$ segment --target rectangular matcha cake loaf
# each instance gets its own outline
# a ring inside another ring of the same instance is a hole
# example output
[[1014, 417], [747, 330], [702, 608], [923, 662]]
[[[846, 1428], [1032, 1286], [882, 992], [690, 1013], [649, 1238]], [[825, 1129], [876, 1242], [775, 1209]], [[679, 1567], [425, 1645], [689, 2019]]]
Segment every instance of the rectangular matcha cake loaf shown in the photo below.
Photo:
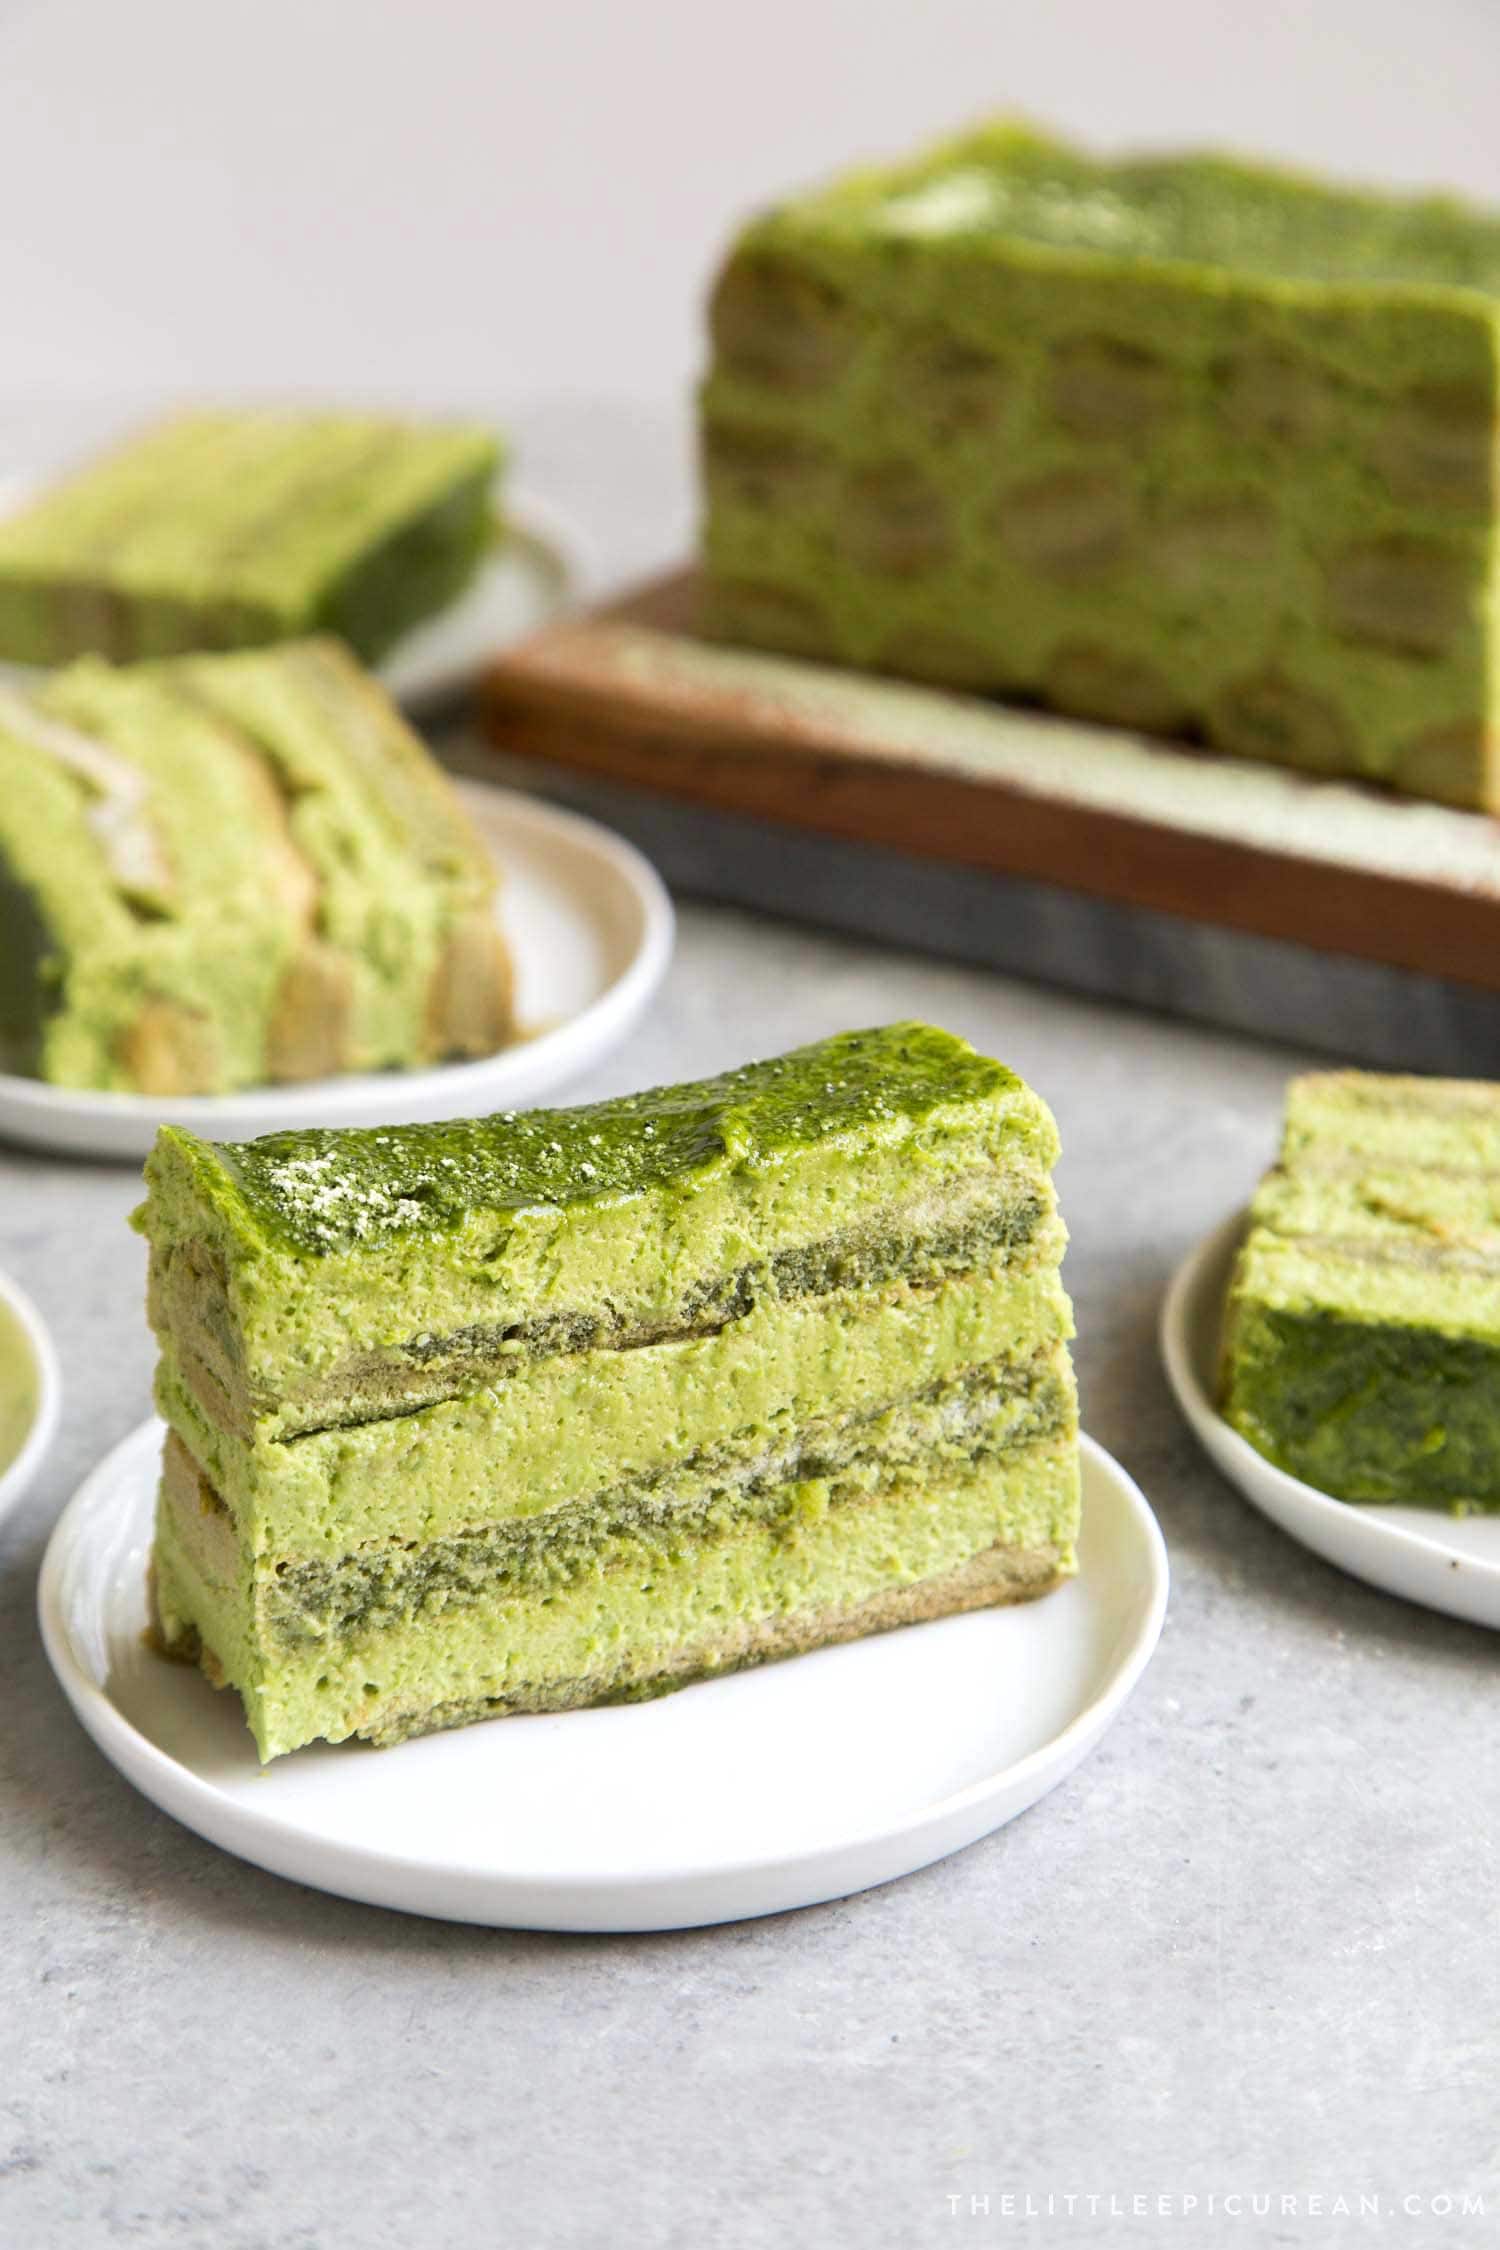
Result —
[[86, 658], [27, 691], [0, 685], [0, 1063], [69, 1087], [164, 1095], [195, 1094], [492, 1052], [511, 1036], [511, 968], [495, 917], [496, 868], [450, 783], [382, 691], [332, 639], [119, 669]]
[[409, 423], [382, 416], [257, 409], [178, 416], [140, 433], [0, 520], [0, 657], [47, 666], [87, 652], [122, 660], [258, 645], [331, 631], [372, 661], [415, 623], [445, 606], [477, 568], [492, 533], [492, 491], [502, 452], [493, 432], [472, 426]]
[[702, 1676], [906, 1622], [1040, 1595], [1072, 1569], [1079, 1503], [1077, 1428], [1050, 1113], [1016, 1076], [941, 1030], [908, 1024], [842, 1037], [714, 1079], [590, 1106], [435, 1126], [281, 1135], [231, 1148], [165, 1129], [147, 1166], [151, 1320], [161, 1347], [157, 1402], [169, 1425], [155, 1541], [155, 1596], [163, 1641], [239, 1691], [263, 1757], [356, 1734], [382, 1743], [487, 1716], [648, 1695]]
[[1087, 718], [1202, 738], [1219, 749], [1472, 806], [1500, 808], [1496, 574], [1500, 221], [1445, 200], [1379, 198], [1210, 157], [1100, 163], [1015, 125], [998, 123], [902, 165], [857, 173], [757, 218], [734, 244], [712, 294], [712, 363], [702, 395], [707, 622], [722, 638], [1035, 701]]
[[1344, 1072], [1301, 1077], [1290, 1086], [1281, 1156], [1256, 1193], [1228, 1300], [1223, 1373], [1225, 1417], [1262, 1453], [1289, 1472], [1341, 1500], [1428, 1505], [1459, 1513], [1500, 1509], [1500, 1085]]

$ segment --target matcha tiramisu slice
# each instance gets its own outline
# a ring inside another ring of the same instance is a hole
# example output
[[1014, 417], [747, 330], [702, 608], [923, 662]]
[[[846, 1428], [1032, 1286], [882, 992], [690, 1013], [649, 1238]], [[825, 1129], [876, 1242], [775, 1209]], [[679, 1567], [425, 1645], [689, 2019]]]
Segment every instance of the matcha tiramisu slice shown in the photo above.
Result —
[[409, 422], [385, 416], [251, 409], [183, 415], [146, 429], [0, 521], [0, 656], [48, 665], [85, 652], [125, 659], [256, 645], [328, 631], [374, 660], [411, 625], [445, 606], [477, 568], [492, 532], [492, 492], [502, 453], [494, 433], [476, 426]]
[[263, 1756], [356, 1734], [381, 1742], [486, 1716], [652, 1694], [694, 1678], [905, 1622], [1041, 1594], [1072, 1568], [1078, 1505], [1077, 1430], [1050, 1113], [1014, 1075], [944, 1032], [912, 1024], [842, 1037], [723, 1077], [585, 1108], [382, 1131], [284, 1135], [232, 1148], [165, 1131], [148, 1166], [152, 1318], [162, 1347], [157, 1399], [170, 1424], [155, 1547], [156, 1598], [164, 1640], [239, 1689]]
[[1230, 1291], [1224, 1359], [1224, 1412], [1237, 1429], [1279, 1466], [1339, 1499], [1429, 1505], [1459, 1513], [1500, 1509], [1500, 1086], [1343, 1071], [1302, 1077], [1290, 1087], [1280, 1161], [1260, 1185]]
[[494, 916], [495, 868], [452, 786], [379, 688], [333, 640], [123, 669], [86, 659], [29, 690], [0, 686], [0, 1032], [5, 1064], [69, 1087], [170, 1096], [491, 1053], [511, 1034], [510, 965]]
[[731, 248], [712, 294], [712, 362], [702, 399], [708, 617], [721, 635], [755, 645], [1043, 703], [1090, 719], [1203, 738], [1219, 749], [1319, 773], [1359, 776], [1462, 805], [1500, 807], [1497, 562], [1500, 491], [1500, 217], [1449, 200], [1368, 194], [1254, 165], [1205, 156], [1101, 159], [1004, 122], [791, 199], [751, 222]]

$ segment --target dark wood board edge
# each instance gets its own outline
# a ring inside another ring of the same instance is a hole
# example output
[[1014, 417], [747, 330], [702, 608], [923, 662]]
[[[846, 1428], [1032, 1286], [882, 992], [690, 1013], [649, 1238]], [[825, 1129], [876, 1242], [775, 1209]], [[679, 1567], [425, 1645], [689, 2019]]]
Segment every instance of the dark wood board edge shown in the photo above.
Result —
[[1430, 974], [1490, 991], [1500, 990], [1500, 900], [1441, 883], [1269, 851], [963, 774], [866, 752], [838, 730], [822, 733], [800, 712], [793, 725], [771, 730], [753, 699], [699, 693], [665, 697], [620, 667], [621, 627], [679, 632], [691, 614], [692, 576], [675, 573], [598, 612], [547, 626], [493, 665], [482, 687], [481, 712], [490, 737], [508, 754], [694, 803], [1053, 885], [1177, 916]]

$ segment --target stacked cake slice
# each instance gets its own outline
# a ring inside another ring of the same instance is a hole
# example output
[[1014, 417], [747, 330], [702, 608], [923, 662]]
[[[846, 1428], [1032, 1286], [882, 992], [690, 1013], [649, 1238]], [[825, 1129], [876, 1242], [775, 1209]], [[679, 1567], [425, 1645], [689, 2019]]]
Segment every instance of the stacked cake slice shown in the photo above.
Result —
[[151, 1315], [162, 1348], [157, 1400], [170, 1425], [154, 1555], [163, 1640], [239, 1690], [263, 1757], [355, 1733], [381, 1742], [493, 1714], [652, 1694], [692, 1678], [905, 1622], [1041, 1594], [1072, 1568], [1078, 1509], [1077, 1429], [1049, 1111], [1017, 1077], [946, 1033], [913, 1024], [844, 1037], [721, 1078], [584, 1108], [429, 1127], [289, 1135], [223, 1148], [168, 1129], [148, 1165]]
[[477, 568], [492, 534], [492, 490], [501, 454], [492, 432], [472, 426], [412, 423], [381, 416], [259, 410], [182, 415], [138, 434], [0, 522], [0, 653], [13, 660], [48, 665], [88, 652], [123, 660], [255, 645], [329, 631], [372, 660], [414, 623], [445, 606]]
[[0, 687], [0, 1041], [7, 1064], [64, 1085], [170, 1096], [494, 1052], [511, 1033], [511, 965], [495, 919], [495, 865], [449, 782], [376, 684], [331, 640], [122, 669], [85, 659], [28, 693]]
[[1321, 1490], [1348, 1501], [1421, 1503], [1453, 1510], [1500, 1509], [1500, 1085], [1346, 1072], [1305, 1076], [1290, 1087], [1281, 1159], [1258, 1189], [1231, 1287], [1225, 1341], [1225, 1415], [1264, 1455]]

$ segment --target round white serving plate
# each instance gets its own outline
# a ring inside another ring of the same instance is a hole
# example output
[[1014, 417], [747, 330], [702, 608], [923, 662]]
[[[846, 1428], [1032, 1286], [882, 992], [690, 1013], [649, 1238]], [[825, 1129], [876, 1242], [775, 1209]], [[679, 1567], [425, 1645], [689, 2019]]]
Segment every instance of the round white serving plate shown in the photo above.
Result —
[[522, 794], [477, 780], [457, 784], [493, 852], [503, 878], [499, 913], [516, 962], [521, 1039], [492, 1057], [417, 1071], [352, 1075], [304, 1084], [258, 1088], [230, 1095], [168, 1098], [69, 1090], [21, 1076], [0, 1074], [0, 1137], [55, 1152], [137, 1161], [149, 1151], [160, 1123], [181, 1124], [212, 1140], [239, 1140], [286, 1129], [412, 1122], [477, 1115], [530, 1102], [593, 1065], [626, 1038], [654, 994], [670, 960], [674, 930], [672, 905], [656, 872], [635, 848], [596, 823]]
[[[497, 538], [467, 587], [446, 609], [406, 633], [374, 669], [394, 698], [412, 712], [430, 712], [467, 694], [494, 655], [542, 626], [595, 575], [586, 537], [547, 501], [521, 486], [497, 492]], [[44, 478], [27, 474], [0, 475], [0, 516], [15, 512], [43, 487]], [[0, 669], [18, 681], [37, 676], [32, 668], [6, 662]]]
[[503, 497], [501, 536], [464, 592], [442, 612], [407, 633], [375, 669], [394, 698], [412, 712], [425, 712], [466, 695], [493, 656], [546, 623], [591, 575], [584, 537], [540, 497], [520, 489]]
[[[42, 1462], [57, 1428], [62, 1384], [56, 1355], [49, 1333], [31, 1300], [4, 1274], [0, 1272], [0, 1518], [20, 1500]], [[28, 1407], [13, 1425], [5, 1405], [8, 1373], [13, 1361], [20, 1361]]]
[[236, 1699], [145, 1647], [145, 1583], [161, 1425], [149, 1421], [114, 1449], [82, 1486], [56, 1527], [41, 1574], [40, 1617], [50, 1661], [79, 1718], [114, 1765], [152, 1800], [207, 1839], [252, 1863], [335, 1894], [423, 1915], [495, 1925], [579, 1931], [663, 1930], [759, 1916], [846, 1895], [926, 1866], [1011, 1820], [1064, 1778], [1097, 1742], [1138, 1680], [1158, 1639], [1167, 1597], [1168, 1561], [1154, 1517], [1136, 1485], [1099, 1446], [1084, 1440], [1085, 1497], [1080, 1576], [1038, 1603], [924, 1624], [692, 1687], [654, 1702], [492, 1722], [382, 1750], [319, 1744], [260, 1769]]
[[1216, 1466], [1260, 1512], [1324, 1560], [1386, 1592], [1481, 1625], [1500, 1629], [1500, 1516], [1451, 1517], [1430, 1509], [1398, 1505], [1350, 1504], [1331, 1497], [1271, 1464], [1220, 1416], [1214, 1403], [1223, 1309], [1234, 1257], [1246, 1230], [1249, 1215], [1241, 1209], [1203, 1241], [1179, 1268], [1163, 1302], [1160, 1337], [1166, 1373], [1181, 1409]]

